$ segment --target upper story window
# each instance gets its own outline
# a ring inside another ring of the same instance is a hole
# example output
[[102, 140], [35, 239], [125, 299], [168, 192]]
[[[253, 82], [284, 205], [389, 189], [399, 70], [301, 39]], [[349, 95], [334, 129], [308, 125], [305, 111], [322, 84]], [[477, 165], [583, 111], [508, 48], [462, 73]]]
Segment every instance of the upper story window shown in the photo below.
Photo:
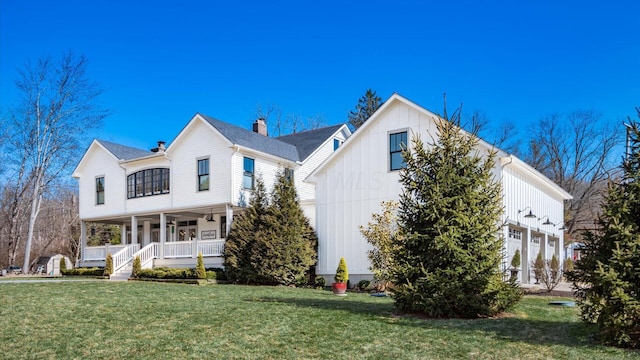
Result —
[[390, 171], [398, 170], [405, 167], [405, 163], [402, 157], [402, 151], [407, 149], [407, 131], [400, 132], [389, 134], [389, 157]]
[[209, 158], [204, 159], [197, 160], [198, 174], [198, 191], [209, 190]]
[[244, 171], [243, 172], [243, 188], [246, 189], [253, 189], [254, 185], [254, 167], [255, 163], [254, 159], [244, 157], [243, 166]]
[[342, 143], [343, 142], [339, 139], [334, 139], [333, 146], [334, 144], [334, 151], [337, 150]]
[[170, 170], [167, 168], [156, 168], [152, 169], [142, 170], [127, 176], [127, 199], [148, 196], [166, 194], [170, 192]]
[[294, 170], [289, 168], [285, 168], [284, 170], [284, 174], [288, 181], [289, 181], [293, 183], [294, 181]]
[[103, 175], [102, 177], [98, 177], [95, 179], [96, 183], [95, 182], [96, 188], [96, 205], [100, 205], [105, 203], [105, 189], [104, 187], [105, 183], [105, 179]]

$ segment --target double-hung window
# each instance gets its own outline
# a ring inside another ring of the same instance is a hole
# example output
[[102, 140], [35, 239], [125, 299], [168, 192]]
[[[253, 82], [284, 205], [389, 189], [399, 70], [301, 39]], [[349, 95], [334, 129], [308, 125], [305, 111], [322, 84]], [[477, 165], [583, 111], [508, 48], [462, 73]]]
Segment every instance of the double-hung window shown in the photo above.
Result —
[[209, 158], [204, 159], [197, 160], [198, 172], [198, 191], [209, 190]]
[[254, 167], [255, 163], [254, 159], [244, 157], [243, 166], [244, 171], [243, 172], [243, 188], [246, 189], [253, 189], [254, 185], [254, 172], [255, 168]]
[[105, 203], [105, 187], [104, 189], [105, 182], [105, 178], [103, 177], [97, 177], [96, 180], [96, 203], [97, 205], [101, 205]]
[[392, 133], [389, 136], [389, 170], [392, 171], [398, 170], [405, 167], [405, 163], [402, 157], [402, 151], [407, 149], [407, 131]]

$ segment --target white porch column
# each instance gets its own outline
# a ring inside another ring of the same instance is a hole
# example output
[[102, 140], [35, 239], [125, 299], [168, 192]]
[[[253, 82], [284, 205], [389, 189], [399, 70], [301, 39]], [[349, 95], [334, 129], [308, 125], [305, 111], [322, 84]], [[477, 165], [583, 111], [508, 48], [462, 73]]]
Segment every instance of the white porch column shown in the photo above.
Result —
[[126, 223], [123, 223], [121, 226], [121, 244], [125, 245], [126, 243], [127, 245], [127, 235], [126, 230], [127, 232], [127, 227]]
[[136, 216], [132, 216], [131, 219], [131, 240], [132, 238], [131, 244], [138, 244], [138, 227], [137, 218]]
[[197, 246], [198, 242], [198, 240], [197, 235], [192, 241], [192, 258], [197, 258], [198, 254]]
[[149, 244], [151, 239], [151, 222], [149, 221], [144, 221], [143, 224], [143, 237], [142, 244], [141, 248]]
[[227, 204], [226, 207], [226, 234], [220, 234], [222, 235], [220, 236], [224, 235], [225, 240], [227, 238], [230, 231], [231, 225], [233, 221], [233, 209], [231, 205]]
[[541, 240], [542, 244], [541, 245], [542, 256], [545, 261], [548, 259], [548, 248], [547, 250], [548, 244], [548, 234], [545, 230], [545, 234], [544, 236]]
[[[563, 250], [564, 252], [564, 240], [563, 242], [564, 230], [559, 230], [561, 231], [559, 235], [558, 236], [558, 240], [556, 246], [555, 251], [559, 260], [562, 271], [564, 271], [564, 261], [566, 260], [562, 255]], [[573, 261], [572, 253], [570, 256]]]
[[[85, 258], [84, 253], [87, 243], [87, 228], [86, 223], [85, 221], [81, 221], [80, 234], [80, 243], [81, 241], [80, 247], [81, 245], [80, 254], [80, 261], [84, 261]], [[78, 264], [75, 265], [78, 266]]]
[[166, 225], [166, 216], [164, 213], [160, 213], [160, 224], [159, 235], [160, 239], [159, 250], [159, 254], [158, 254], [160, 259], [164, 259], [164, 248], [166, 241], [167, 226]]

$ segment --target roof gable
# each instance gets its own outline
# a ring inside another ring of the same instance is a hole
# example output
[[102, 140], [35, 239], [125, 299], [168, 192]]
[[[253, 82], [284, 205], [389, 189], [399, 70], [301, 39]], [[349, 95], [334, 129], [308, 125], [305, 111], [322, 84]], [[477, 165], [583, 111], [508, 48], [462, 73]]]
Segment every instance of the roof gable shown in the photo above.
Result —
[[[359, 129], [354, 132], [345, 142], [343, 146], [341, 146], [309, 175], [307, 179], [313, 182], [317, 175], [322, 172], [344, 151], [348, 151], [352, 143], [356, 142], [358, 137], [367, 132], [361, 130], [365, 129], [378, 121], [387, 110], [397, 103], [401, 103], [420, 112], [437, 118], [439, 116], [394, 92], [394, 94], [380, 106]], [[520, 163], [522, 168], [526, 169], [529, 176], [534, 178], [541, 183], [545, 184], [548, 189], [565, 199], [570, 199], [571, 195], [569, 194], [559, 186], [544, 175], [528, 165], [516, 157], [508, 154], [502, 150], [494, 147], [479, 137], [480, 145], [490, 149], [496, 149], [498, 152], [498, 157], [503, 158], [507, 157], [515, 159]]]

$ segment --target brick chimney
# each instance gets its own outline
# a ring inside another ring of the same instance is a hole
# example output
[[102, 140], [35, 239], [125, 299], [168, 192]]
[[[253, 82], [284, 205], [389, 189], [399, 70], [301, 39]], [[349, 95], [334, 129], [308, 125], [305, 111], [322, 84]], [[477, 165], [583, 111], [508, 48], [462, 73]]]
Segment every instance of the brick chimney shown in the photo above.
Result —
[[264, 118], [259, 118], [254, 122], [253, 127], [253, 131], [259, 134], [264, 136], [268, 136], [266, 122]]

